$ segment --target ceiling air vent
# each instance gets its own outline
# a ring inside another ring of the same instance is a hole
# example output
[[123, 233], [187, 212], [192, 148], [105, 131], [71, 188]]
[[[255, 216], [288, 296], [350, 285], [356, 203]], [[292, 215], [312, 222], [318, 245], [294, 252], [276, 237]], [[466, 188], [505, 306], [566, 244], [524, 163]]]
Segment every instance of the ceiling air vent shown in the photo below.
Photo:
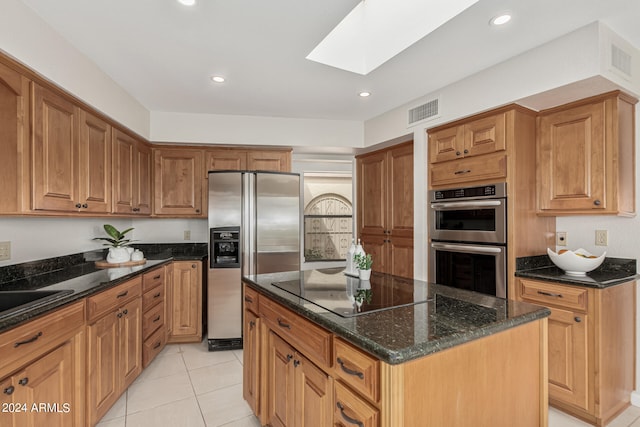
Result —
[[631, 63], [632, 59], [631, 55], [619, 47], [612, 43], [611, 48], [611, 66], [618, 71], [629, 77], [632, 77]]
[[411, 126], [417, 123], [428, 119], [432, 119], [439, 116], [439, 98], [437, 98], [432, 100], [408, 110], [408, 125]]

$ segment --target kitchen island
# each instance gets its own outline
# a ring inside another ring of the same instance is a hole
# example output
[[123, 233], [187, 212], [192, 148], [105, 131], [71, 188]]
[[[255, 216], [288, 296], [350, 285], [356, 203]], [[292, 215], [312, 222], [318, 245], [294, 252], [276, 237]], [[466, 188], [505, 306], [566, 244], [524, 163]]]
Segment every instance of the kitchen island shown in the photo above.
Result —
[[349, 278], [339, 269], [257, 275], [244, 277], [244, 396], [264, 426], [378, 426], [382, 427], [425, 426], [547, 426], [547, 309], [539, 306], [496, 298], [410, 279], [374, 273], [370, 282]]

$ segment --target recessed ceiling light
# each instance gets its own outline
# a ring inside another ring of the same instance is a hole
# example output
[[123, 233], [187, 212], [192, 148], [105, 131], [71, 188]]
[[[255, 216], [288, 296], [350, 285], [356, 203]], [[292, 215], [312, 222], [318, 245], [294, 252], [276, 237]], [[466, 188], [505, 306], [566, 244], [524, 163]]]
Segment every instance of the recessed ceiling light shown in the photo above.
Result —
[[491, 19], [490, 24], [494, 26], [498, 26], [503, 25], [510, 21], [512, 17], [510, 14], [506, 13], [497, 16]]
[[223, 83], [225, 80], [225, 78], [221, 76], [213, 76], [212, 75], [211, 80], [217, 83]]
[[359, 95], [361, 97], [368, 97], [372, 94], [370, 92], [364, 91], [362, 92], [360, 92]]
[[186, 6], [191, 6], [195, 5], [196, 1], [197, 0], [176, 0], [180, 3]]

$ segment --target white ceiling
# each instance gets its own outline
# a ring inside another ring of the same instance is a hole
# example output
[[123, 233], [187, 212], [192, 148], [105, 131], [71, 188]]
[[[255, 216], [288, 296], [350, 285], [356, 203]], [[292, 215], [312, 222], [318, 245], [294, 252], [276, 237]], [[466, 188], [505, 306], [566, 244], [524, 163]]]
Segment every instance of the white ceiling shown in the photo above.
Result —
[[[366, 120], [599, 19], [636, 47], [640, 47], [640, 0], [481, 0], [462, 14], [365, 76], [337, 69], [304, 59], [359, 1], [352, 0], [199, 0], [195, 7], [187, 8], [172, 0], [22, 0], [72, 44], [98, 65], [102, 70], [151, 111], [226, 114], [356, 120]], [[503, 28], [491, 28], [487, 22], [504, 9], [511, 11], [515, 17]], [[214, 74], [225, 75], [225, 84], [213, 84], [208, 77]], [[359, 98], [358, 93], [364, 90], [372, 92], [371, 98]]]

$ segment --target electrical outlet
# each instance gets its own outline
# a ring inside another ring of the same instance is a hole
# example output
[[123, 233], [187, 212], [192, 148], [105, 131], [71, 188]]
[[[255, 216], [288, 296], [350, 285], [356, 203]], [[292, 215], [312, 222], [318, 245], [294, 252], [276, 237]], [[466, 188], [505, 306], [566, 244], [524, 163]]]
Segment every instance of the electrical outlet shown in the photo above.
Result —
[[191, 238], [191, 231], [189, 230], [185, 230], [184, 233], [184, 240], [190, 240]]
[[596, 230], [595, 233], [595, 245], [600, 246], [607, 246], [608, 244], [608, 231], [606, 230]]
[[11, 258], [11, 242], [0, 242], [0, 261], [10, 260]]
[[556, 245], [559, 246], [566, 246], [567, 244], [567, 232], [556, 232]]

